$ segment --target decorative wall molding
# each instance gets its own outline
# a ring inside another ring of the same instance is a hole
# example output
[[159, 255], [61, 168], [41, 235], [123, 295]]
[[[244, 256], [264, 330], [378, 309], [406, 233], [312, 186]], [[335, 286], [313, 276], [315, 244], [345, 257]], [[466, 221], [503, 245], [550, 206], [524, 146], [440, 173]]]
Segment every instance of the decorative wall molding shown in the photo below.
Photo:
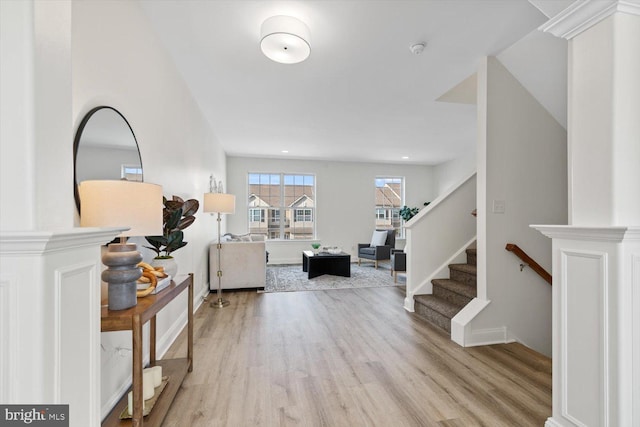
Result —
[[636, 0], [579, 0], [538, 28], [541, 31], [550, 33], [560, 38], [571, 39], [610, 16], [617, 12], [640, 15], [640, 1]]
[[0, 255], [5, 256], [38, 255], [61, 250], [67, 250], [79, 247], [93, 246], [106, 244], [112, 240], [121, 232], [128, 229], [127, 227], [107, 228], [94, 228], [86, 227], [60, 231], [2, 231], [0, 234]]
[[[636, 309], [640, 307], [640, 252], [636, 252], [631, 255], [632, 259], [631, 296], [632, 317], [631, 334], [632, 337], [640, 337], [640, 310]], [[633, 374], [631, 379], [631, 396], [629, 396], [633, 406], [632, 411], [633, 415], [636, 419], [640, 419], [640, 339], [637, 338], [631, 343], [632, 349], [631, 348], [632, 358], [631, 362]]]
[[555, 239], [568, 239], [573, 240], [596, 241], [611, 242], [618, 243], [623, 241], [640, 241], [640, 227], [613, 226], [611, 227], [588, 227], [561, 225], [530, 225], [530, 227], [536, 229], [546, 236]]
[[[54, 273], [53, 296], [52, 302], [54, 315], [52, 320], [54, 340], [53, 359], [53, 394], [55, 402], [74, 404], [74, 389], [81, 388], [88, 397], [89, 406], [81, 409], [90, 413], [88, 419], [100, 419], [99, 407], [100, 403], [99, 394], [92, 384], [93, 378], [100, 376], [100, 356], [98, 352], [100, 345], [100, 329], [98, 311], [92, 307], [98, 306], [100, 299], [100, 288], [93, 284], [98, 283], [97, 274], [99, 266], [95, 260], [69, 265], [56, 269]], [[70, 312], [67, 308], [75, 305], [79, 307], [76, 313]], [[82, 369], [80, 364], [87, 364], [88, 370]], [[78, 354], [82, 354], [81, 360], [77, 360]], [[80, 403], [87, 403], [84, 398]]]
[[[610, 401], [609, 394], [610, 348], [609, 301], [608, 256], [606, 252], [586, 250], [560, 249], [560, 282], [557, 288], [560, 321], [561, 347], [559, 364], [562, 377], [560, 393], [562, 404], [562, 416], [577, 426], [600, 425], [607, 427], [610, 419], [609, 414]], [[581, 404], [585, 396], [574, 397], [575, 390], [589, 391], [597, 395], [588, 408]], [[588, 380], [600, 385], [595, 387]], [[592, 357], [583, 357], [590, 353]], [[595, 273], [589, 269], [598, 270]], [[579, 340], [572, 338], [579, 336]], [[578, 306], [577, 301], [582, 301]]]
[[15, 370], [16, 352], [17, 347], [15, 334], [16, 334], [16, 309], [17, 305], [16, 298], [17, 277], [4, 274], [0, 276], [0, 344], [0, 385], [0, 402], [9, 403], [16, 403], [10, 396], [10, 392], [14, 388], [16, 380]]

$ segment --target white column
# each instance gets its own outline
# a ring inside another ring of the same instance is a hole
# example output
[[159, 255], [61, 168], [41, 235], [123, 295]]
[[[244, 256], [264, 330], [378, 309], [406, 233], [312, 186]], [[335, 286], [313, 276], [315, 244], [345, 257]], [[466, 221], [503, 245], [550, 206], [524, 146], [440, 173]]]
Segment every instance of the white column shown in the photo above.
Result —
[[605, 0], [578, 2], [540, 28], [557, 36], [569, 39], [568, 91], [569, 225], [591, 226], [640, 224], [640, 180], [640, 96], [640, 2], [636, 0], [619, 1]]
[[568, 146], [569, 226], [532, 226], [553, 239], [553, 413], [546, 423], [546, 427], [573, 426], [631, 427], [640, 425], [640, 166], [640, 30], [640, 0], [588, 0], [575, 3], [540, 28], [569, 40]]
[[76, 228], [68, 231], [50, 232], [30, 231], [0, 232], [0, 367], [0, 401], [9, 404], [69, 404], [70, 427], [100, 426], [100, 246], [114, 238], [122, 229], [84, 229]]

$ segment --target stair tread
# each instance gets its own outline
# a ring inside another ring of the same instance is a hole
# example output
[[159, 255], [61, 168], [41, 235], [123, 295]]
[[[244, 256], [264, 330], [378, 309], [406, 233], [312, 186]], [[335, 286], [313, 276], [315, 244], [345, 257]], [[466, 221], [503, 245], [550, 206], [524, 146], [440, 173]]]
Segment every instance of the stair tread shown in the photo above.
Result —
[[477, 291], [476, 287], [457, 281], [450, 279], [435, 279], [431, 281], [435, 285], [439, 286], [448, 290], [467, 297], [471, 298], [475, 298], [477, 295]]
[[476, 265], [466, 264], [451, 264], [448, 266], [450, 270], [456, 270], [475, 275], [477, 275], [477, 267]]
[[415, 302], [419, 303], [437, 312], [450, 319], [454, 317], [463, 307], [452, 303], [436, 296], [432, 295], [415, 295], [414, 298]]
[[475, 248], [468, 248], [467, 250], [466, 248], [466, 253], [469, 254], [477, 254], [477, 249]]

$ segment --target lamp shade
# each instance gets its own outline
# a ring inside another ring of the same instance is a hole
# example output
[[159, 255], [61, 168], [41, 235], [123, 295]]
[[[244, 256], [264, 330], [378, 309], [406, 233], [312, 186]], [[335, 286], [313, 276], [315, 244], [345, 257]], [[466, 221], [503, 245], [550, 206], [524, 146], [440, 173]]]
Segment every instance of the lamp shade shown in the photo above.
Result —
[[264, 21], [261, 27], [261, 50], [268, 58], [276, 62], [288, 64], [292, 64], [304, 61], [310, 54], [310, 32], [308, 27], [302, 21], [290, 16], [279, 15], [271, 17]]
[[158, 185], [140, 182], [107, 180], [94, 180], [90, 181], [83, 181], [79, 186], [79, 192], [81, 204], [81, 211], [80, 226], [85, 227], [131, 227], [128, 231], [123, 232], [120, 236], [136, 236], [161, 235], [163, 231], [163, 202], [162, 187]]
[[204, 193], [204, 203], [203, 212], [210, 212], [230, 214], [235, 213], [235, 196], [230, 194], [220, 193]]

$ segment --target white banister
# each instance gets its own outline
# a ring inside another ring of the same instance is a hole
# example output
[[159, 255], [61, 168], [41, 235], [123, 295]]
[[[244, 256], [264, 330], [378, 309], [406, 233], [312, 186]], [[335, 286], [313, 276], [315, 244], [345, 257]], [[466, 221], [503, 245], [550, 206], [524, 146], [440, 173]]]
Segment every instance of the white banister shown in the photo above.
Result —
[[476, 218], [469, 213], [476, 208], [476, 173], [473, 173], [451, 189], [437, 198], [404, 225], [407, 235], [407, 241], [405, 249], [407, 253], [407, 281], [405, 305], [406, 310], [413, 312], [413, 295], [432, 293], [431, 280], [435, 278], [441, 278], [448, 277], [448, 264], [455, 262], [464, 262], [464, 250], [475, 240], [476, 232]]

